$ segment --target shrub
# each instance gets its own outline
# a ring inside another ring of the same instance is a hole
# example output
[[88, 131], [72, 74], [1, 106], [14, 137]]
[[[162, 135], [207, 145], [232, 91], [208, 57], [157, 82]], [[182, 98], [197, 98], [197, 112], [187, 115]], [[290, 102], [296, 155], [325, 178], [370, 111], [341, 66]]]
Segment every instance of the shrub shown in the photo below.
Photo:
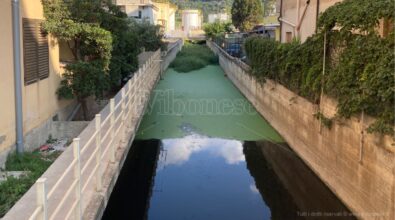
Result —
[[228, 22], [223, 22], [217, 21], [213, 23], [208, 23], [203, 26], [203, 30], [204, 30], [207, 37], [211, 39], [223, 33], [231, 32], [232, 30], [232, 23]]

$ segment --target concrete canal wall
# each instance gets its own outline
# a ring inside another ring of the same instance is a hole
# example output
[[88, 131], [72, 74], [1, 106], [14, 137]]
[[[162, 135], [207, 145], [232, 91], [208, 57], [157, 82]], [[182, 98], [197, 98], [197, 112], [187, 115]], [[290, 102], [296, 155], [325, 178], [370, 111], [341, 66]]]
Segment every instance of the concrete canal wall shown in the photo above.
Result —
[[258, 82], [248, 74], [249, 67], [241, 61], [230, 56], [220, 48], [211, 42], [207, 42], [208, 46], [219, 56], [220, 65], [233, 83], [255, 107], [284, 138], [290, 146], [300, 157], [327, 185], [354, 213], [362, 219], [395, 219], [395, 147], [394, 140], [390, 137], [363, 132], [374, 119], [367, 117], [355, 118], [334, 121], [330, 129], [323, 126], [313, 115], [320, 110], [328, 119], [336, 114], [336, 101], [324, 96], [320, 107], [299, 96], [281, 85], [269, 80], [263, 85]]
[[[57, 159], [40, 178], [4, 216], [3, 220], [36, 219], [101, 219], [110, 196], [129, 151], [149, 101], [150, 95], [159, 79], [159, 75], [163, 66], [160, 61], [166, 59], [170, 55], [174, 58], [178, 50], [167, 51], [162, 58], [159, 50], [154, 53], [115, 96], [87, 126], [72, 143]], [[183, 41], [179, 40], [176, 45], [181, 46]]]

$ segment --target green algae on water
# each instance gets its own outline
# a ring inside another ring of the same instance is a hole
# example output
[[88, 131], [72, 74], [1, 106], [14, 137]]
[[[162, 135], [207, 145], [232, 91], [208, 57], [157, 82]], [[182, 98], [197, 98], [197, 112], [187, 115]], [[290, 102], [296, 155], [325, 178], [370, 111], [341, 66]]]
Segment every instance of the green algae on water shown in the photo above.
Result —
[[165, 74], [164, 79], [160, 81], [152, 95], [150, 102], [142, 122], [137, 133], [136, 139], [156, 139], [179, 138], [194, 133], [210, 137], [251, 141], [260, 140], [269, 140], [275, 142], [285, 142], [282, 138], [254, 108], [232, 83], [226, 77], [222, 69], [217, 65], [210, 65], [196, 71], [192, 71], [186, 74], [177, 72], [173, 69], [168, 69]]
[[190, 43], [186, 42], [184, 45], [182, 50], [177, 54], [176, 59], [169, 66], [178, 72], [186, 73], [191, 71], [200, 69], [208, 65], [214, 65], [218, 63], [218, 58], [207, 46], [203, 45]]

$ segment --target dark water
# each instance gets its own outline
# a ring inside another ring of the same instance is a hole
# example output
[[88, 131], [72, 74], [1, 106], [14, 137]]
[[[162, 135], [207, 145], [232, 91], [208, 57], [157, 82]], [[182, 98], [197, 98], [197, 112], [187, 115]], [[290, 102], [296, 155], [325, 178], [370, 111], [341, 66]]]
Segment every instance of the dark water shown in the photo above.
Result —
[[[167, 70], [164, 79], [160, 81], [151, 97], [150, 104], [137, 133], [136, 139], [132, 146], [103, 216], [105, 220], [121, 219], [180, 220], [259, 220], [273, 219], [277, 220], [300, 219], [351, 219], [348, 210], [306, 165], [288, 148], [283, 139], [253, 107], [229, 80], [219, 66], [209, 66], [189, 73], [178, 73], [171, 69]], [[227, 103], [234, 107], [222, 108], [221, 103]], [[238, 112], [239, 107], [244, 110]]]
[[348, 210], [337, 198], [301, 160], [285, 144], [276, 144], [266, 141], [259, 142], [230, 140], [215, 138], [208, 138], [190, 135], [183, 138], [173, 139], [135, 141], [129, 154], [102, 219], [136, 219], [169, 220], [187, 219], [214, 220], [297, 219], [352, 219]]

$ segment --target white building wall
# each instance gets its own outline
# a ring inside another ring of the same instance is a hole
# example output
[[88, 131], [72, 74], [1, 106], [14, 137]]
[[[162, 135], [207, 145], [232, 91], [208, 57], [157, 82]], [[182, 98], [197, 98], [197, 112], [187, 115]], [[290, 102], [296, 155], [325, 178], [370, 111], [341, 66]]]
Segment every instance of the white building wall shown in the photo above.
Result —
[[175, 12], [174, 12], [170, 14], [168, 22], [168, 30], [170, 31], [174, 31], [175, 29]]
[[228, 14], [224, 13], [220, 13], [216, 14], [209, 14], [208, 17], [208, 23], [213, 23], [217, 21], [221, 21], [222, 22], [227, 21], [229, 18]]
[[198, 10], [184, 10], [182, 14], [182, 24], [184, 31], [189, 32], [187, 31], [199, 29], [201, 28], [201, 22], [200, 15]]
[[[127, 17], [131, 17], [137, 20], [137, 21], [141, 21], [145, 20], [151, 22], [149, 23], [154, 24], [155, 19], [156, 21], [155, 11], [153, 7], [149, 5], [148, 6], [130, 5], [125, 5], [124, 8], [125, 11], [124, 12], [129, 16]], [[139, 19], [139, 11], [141, 11], [141, 16]]]
[[154, 22], [156, 19], [156, 18], [153, 8], [151, 7], [143, 6], [145, 7], [141, 7], [142, 13], [142, 20], [147, 21], [148, 21], [152, 24], [154, 24]]

